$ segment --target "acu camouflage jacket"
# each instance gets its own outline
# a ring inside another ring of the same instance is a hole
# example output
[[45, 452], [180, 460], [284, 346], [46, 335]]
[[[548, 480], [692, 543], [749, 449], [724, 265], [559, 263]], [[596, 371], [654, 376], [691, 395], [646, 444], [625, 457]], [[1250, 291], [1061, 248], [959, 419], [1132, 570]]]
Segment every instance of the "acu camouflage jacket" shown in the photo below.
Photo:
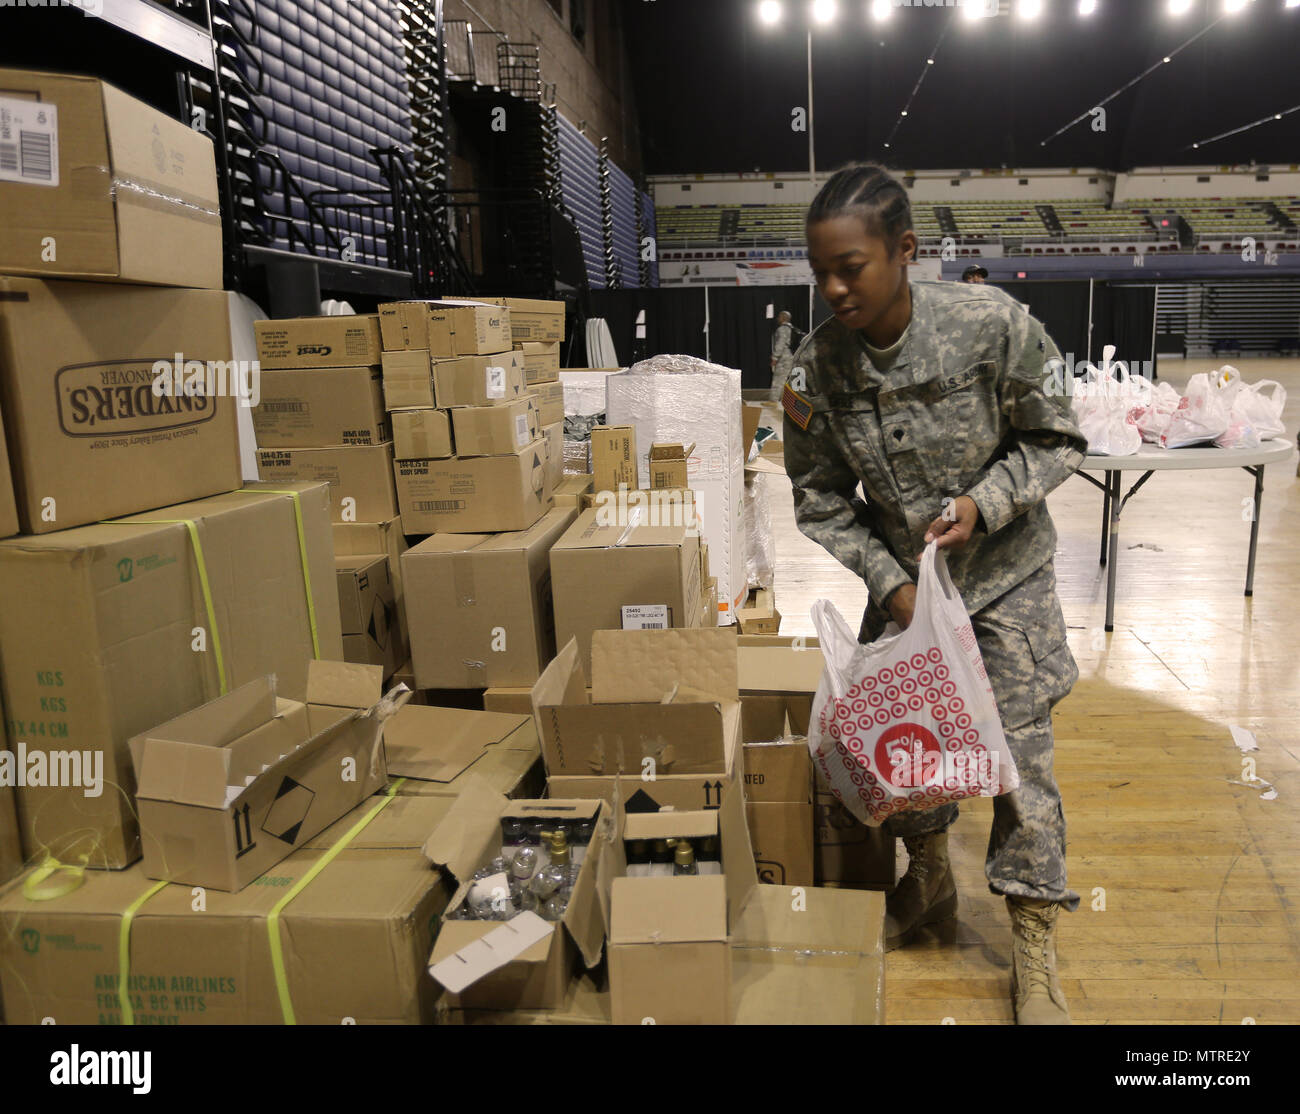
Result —
[[944, 511], [945, 499], [967, 494], [978, 506], [984, 521], [963, 551], [948, 554], [950, 573], [972, 615], [1038, 571], [1053, 555], [1057, 536], [1044, 499], [1083, 463], [1087, 444], [1073, 420], [1064, 392], [1048, 393], [1047, 361], [1061, 356], [1042, 326], [1005, 292], [988, 285], [912, 281], [913, 316], [902, 349], [883, 376], [870, 361], [860, 333], [830, 318], [806, 338], [796, 355], [792, 383], [802, 367], [812, 413], [805, 430], [786, 411], [783, 446], [800, 530], [865, 580], [872, 603], [879, 607], [896, 588], [915, 580], [927, 526]]

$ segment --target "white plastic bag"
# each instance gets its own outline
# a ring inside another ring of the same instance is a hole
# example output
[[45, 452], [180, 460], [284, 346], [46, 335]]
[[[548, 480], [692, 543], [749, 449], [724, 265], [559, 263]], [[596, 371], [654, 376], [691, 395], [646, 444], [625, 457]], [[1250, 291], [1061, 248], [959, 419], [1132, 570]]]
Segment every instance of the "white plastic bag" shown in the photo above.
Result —
[[931, 542], [922, 556], [913, 623], [902, 633], [893, 623], [875, 643], [861, 645], [830, 600], [818, 600], [811, 612], [827, 664], [811, 712], [808, 741], [811, 757], [834, 796], [860, 821], [875, 826], [897, 812], [924, 810], [967, 797], [1000, 795], [1018, 788], [1019, 779], [969, 618], [946, 569], [946, 559]]
[[1230, 425], [1228, 408], [1207, 373], [1197, 373], [1191, 377], [1185, 392], [1167, 427], [1160, 434], [1157, 442], [1161, 447], [1171, 449], [1212, 442], [1227, 431]]
[[1162, 435], [1169, 427], [1178, 408], [1182, 401], [1182, 396], [1168, 383], [1163, 381], [1155, 384], [1146, 403], [1132, 412], [1132, 418], [1144, 441], [1158, 444]]
[[1124, 456], [1136, 454], [1143, 439], [1135, 423], [1134, 414], [1144, 407], [1151, 394], [1151, 384], [1141, 376], [1131, 376], [1122, 366], [1114, 373], [1109, 366], [1109, 348], [1106, 365], [1102, 370], [1090, 365], [1083, 378], [1075, 384], [1071, 404], [1076, 423], [1087, 441], [1089, 454]]
[[1219, 398], [1228, 409], [1229, 421], [1227, 430], [1214, 441], [1221, 448], [1254, 449], [1267, 439], [1285, 437], [1285, 427], [1281, 416], [1286, 403], [1287, 395], [1285, 388], [1275, 381], [1267, 380], [1252, 384], [1245, 383], [1238, 369], [1226, 364], [1219, 372], [1215, 382]]

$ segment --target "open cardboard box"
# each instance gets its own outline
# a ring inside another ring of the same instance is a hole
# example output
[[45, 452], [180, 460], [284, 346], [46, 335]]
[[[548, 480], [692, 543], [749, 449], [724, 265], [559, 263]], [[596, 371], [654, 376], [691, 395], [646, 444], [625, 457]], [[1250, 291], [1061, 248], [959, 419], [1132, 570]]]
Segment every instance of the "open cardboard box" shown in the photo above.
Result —
[[548, 776], [642, 775], [651, 768], [656, 776], [703, 773], [715, 774], [727, 768], [727, 741], [739, 731], [740, 708], [737, 687], [737, 659], [734, 636], [726, 630], [689, 628], [661, 630], [596, 630], [592, 636], [592, 690], [588, 699], [576, 638], [569, 640], [532, 689], [532, 702]]
[[274, 676], [265, 677], [131, 739], [146, 874], [152, 878], [237, 892], [387, 783], [387, 770], [382, 739], [384, 721], [408, 694], [400, 691], [381, 701], [382, 668], [314, 660], [309, 667], [306, 703], [276, 697]]
[[[563, 1005], [576, 962], [574, 952], [588, 970], [600, 961], [606, 935], [608, 895], [601, 892], [611, 877], [602, 867], [604, 852], [609, 849], [610, 805], [599, 801], [509, 801], [472, 776], [446, 817], [425, 843], [425, 855], [432, 863], [450, 873], [459, 884], [442, 920], [429, 962], [430, 975], [452, 995], [451, 1008], [486, 1009], [553, 1009]], [[474, 872], [501, 854], [503, 817], [593, 819], [596, 829], [580, 868], [566, 911], [559, 923], [546, 921], [533, 913], [520, 913], [507, 922], [450, 919], [467, 898]]]
[[537, 795], [540, 791], [540, 754], [532, 716], [484, 712], [455, 708], [408, 704], [388, 721], [385, 728], [385, 746], [390, 777], [406, 779], [397, 791], [403, 795], [457, 797], [471, 775], [508, 798]]
[[[739, 921], [756, 888], [758, 882], [741, 793], [731, 793], [717, 810], [624, 815], [620, 830], [621, 839], [607, 848], [602, 865], [607, 872], [619, 871], [610, 884], [609, 964], [612, 1018], [614, 1024], [641, 1024], [651, 1018], [655, 1024], [727, 1024], [730, 1019], [731, 958], [730, 931]], [[630, 839], [654, 839], [668, 836], [701, 837], [715, 833], [720, 837], [722, 873], [675, 877], [628, 877], [624, 842]]]

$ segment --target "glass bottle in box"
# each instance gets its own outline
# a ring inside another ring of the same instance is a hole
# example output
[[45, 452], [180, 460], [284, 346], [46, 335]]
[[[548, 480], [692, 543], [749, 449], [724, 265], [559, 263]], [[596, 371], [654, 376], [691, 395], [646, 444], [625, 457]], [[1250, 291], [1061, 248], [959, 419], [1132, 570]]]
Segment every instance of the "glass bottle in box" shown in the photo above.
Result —
[[648, 872], [650, 876], [672, 876], [673, 852], [672, 841], [665, 838], [653, 840], [651, 845], [650, 868]]
[[673, 872], [674, 876], [694, 876], [699, 874], [693, 846], [689, 840], [683, 838], [675, 840]]
[[628, 877], [643, 877], [649, 873], [650, 851], [648, 840], [640, 839], [625, 840], [625, 850]]
[[[549, 864], [541, 869], [533, 878], [529, 887], [531, 893], [542, 905], [542, 915], [551, 920], [563, 915], [572, 887], [572, 875], [569, 849], [566, 834], [562, 831], [552, 832]], [[558, 908], [558, 916], [552, 916]]]
[[594, 834], [594, 820], [587, 819], [578, 821], [573, 827], [570, 851], [572, 860], [575, 867], [580, 867], [585, 857], [592, 838]]
[[502, 856], [508, 863], [513, 861], [516, 851], [527, 843], [527, 835], [524, 822], [517, 818], [507, 817], [502, 819]]

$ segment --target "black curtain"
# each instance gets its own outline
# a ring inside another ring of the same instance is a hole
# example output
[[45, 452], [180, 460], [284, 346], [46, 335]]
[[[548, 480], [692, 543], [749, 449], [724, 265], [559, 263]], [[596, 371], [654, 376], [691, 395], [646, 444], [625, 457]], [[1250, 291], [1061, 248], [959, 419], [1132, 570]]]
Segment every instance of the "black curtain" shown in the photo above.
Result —
[[1105, 345], [1114, 344], [1117, 350], [1115, 360], [1124, 362], [1131, 372], [1154, 373], [1155, 359], [1153, 348], [1156, 290], [1154, 286], [1117, 285], [1097, 281], [1094, 295], [1092, 360], [1099, 365]]
[[1028, 306], [1031, 314], [1040, 321], [1068, 364], [1082, 363], [1088, 359], [1089, 282], [1085, 281], [1056, 282], [1052, 281], [1034, 282], [999, 282], [995, 284], [1018, 301]]
[[[626, 366], [653, 354], [681, 354], [711, 358], [714, 363], [742, 370], [742, 386], [747, 389], [765, 389], [771, 384], [771, 345], [780, 312], [787, 309], [801, 334], [809, 331], [807, 287], [708, 287], [708, 342], [705, 335], [706, 298], [703, 287], [591, 291], [588, 301], [589, 317], [603, 317], [607, 322], [621, 363]], [[585, 324], [580, 323], [566, 355], [565, 366], [592, 366], [574, 362], [585, 353]], [[646, 332], [644, 342], [636, 339], [636, 318], [644, 309]]]
[[[617, 291], [591, 290], [588, 300], [588, 317], [604, 318], [608, 324], [620, 364], [626, 367], [650, 355], [665, 354], [683, 354], [704, 358], [706, 353], [704, 293], [702, 289], [649, 288]], [[567, 347], [564, 367], [592, 366], [585, 354], [585, 321], [580, 321]], [[643, 310], [645, 314], [646, 335], [643, 341], [636, 338], [636, 319]]]
[[710, 289], [709, 297], [711, 354], [713, 362], [742, 370], [743, 389], [767, 389], [771, 383], [771, 353], [773, 336], [778, 326], [778, 316], [783, 310], [789, 312], [801, 338], [808, 330], [808, 291], [806, 286], [774, 287], [716, 287]]

